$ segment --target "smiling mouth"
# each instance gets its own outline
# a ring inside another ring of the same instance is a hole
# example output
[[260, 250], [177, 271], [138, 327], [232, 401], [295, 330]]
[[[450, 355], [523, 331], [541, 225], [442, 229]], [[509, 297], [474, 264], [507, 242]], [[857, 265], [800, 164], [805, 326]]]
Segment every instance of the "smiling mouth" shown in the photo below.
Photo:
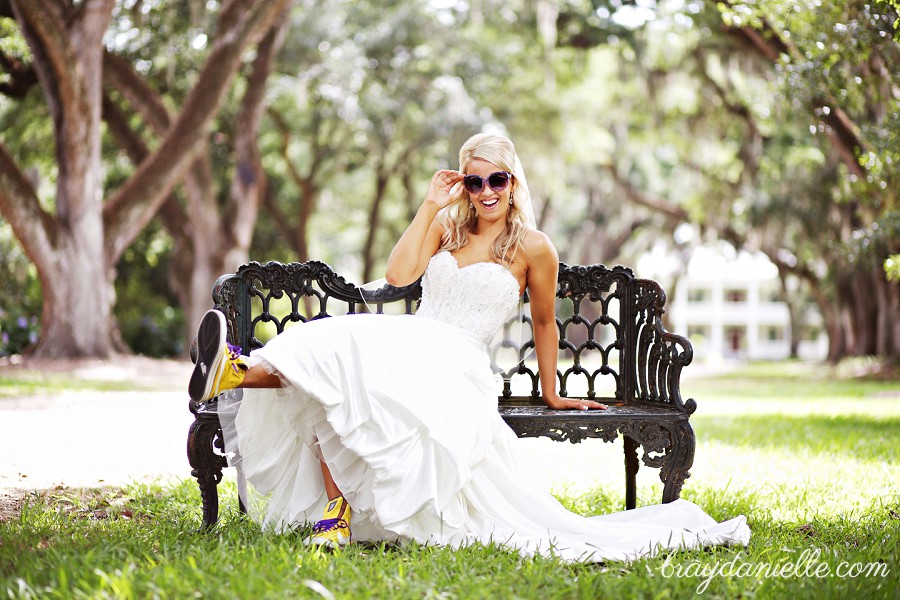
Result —
[[496, 205], [499, 200], [499, 199], [496, 198], [492, 200], [482, 201], [483, 206], [487, 207], [485, 208], [490, 208]]

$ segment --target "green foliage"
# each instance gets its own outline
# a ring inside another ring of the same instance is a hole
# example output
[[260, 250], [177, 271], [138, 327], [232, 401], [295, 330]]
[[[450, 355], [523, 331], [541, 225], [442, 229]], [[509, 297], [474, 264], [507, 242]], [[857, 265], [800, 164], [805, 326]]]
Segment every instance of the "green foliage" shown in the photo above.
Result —
[[356, 3], [319, 2], [314, 11], [299, 11], [294, 35], [289, 37], [279, 60], [279, 75], [273, 78], [270, 116], [260, 137], [264, 165], [270, 177], [269, 190], [280, 214], [261, 216], [254, 252], [269, 252], [275, 232], [290, 243], [302, 225], [296, 215], [308, 210], [307, 203], [317, 203], [307, 230], [311, 233], [310, 251], [313, 256], [334, 264], [352, 277], [359, 274], [360, 263], [354, 256], [364, 246], [379, 176], [385, 178], [385, 194], [374, 254], [382, 261], [409, 218], [411, 196], [417, 204], [436, 166], [455, 164], [456, 145], [485, 122], [470, 86], [481, 80], [494, 81], [494, 72], [483, 73], [483, 50], [465, 44], [460, 12], [454, 8], [438, 8], [410, 2]]
[[123, 339], [134, 352], [153, 357], [183, 356], [186, 350], [183, 333], [184, 321], [183, 312], [168, 280], [171, 270], [172, 251], [171, 241], [159, 227], [153, 226], [146, 229], [126, 252], [117, 266], [116, 289], [117, 299], [115, 313]]
[[889, 149], [880, 141], [896, 127], [894, 112], [898, 105], [890, 90], [896, 84], [894, 70], [889, 67], [900, 58], [900, 47], [891, 39], [889, 23], [895, 16], [885, 4], [880, 12], [867, 3], [866, 2], [831, 3], [822, 6], [789, 2], [768, 2], [755, 5], [737, 4], [722, 12], [726, 22], [733, 22], [736, 13], [749, 15], [750, 21], [758, 23], [763, 19], [772, 25], [774, 31], [781, 32], [786, 44], [790, 44], [796, 52], [782, 55], [775, 71], [785, 105], [799, 110], [796, 116], [807, 114], [812, 136], [830, 132], [824, 121], [833, 111], [842, 110], [862, 129], [864, 145], [873, 145], [874, 156], [859, 157], [870, 175], [867, 183], [885, 189], [885, 181], [890, 187], [892, 173], [870, 171], [876, 162], [885, 161], [884, 151]]
[[39, 319], [41, 311], [40, 285], [35, 268], [24, 255], [15, 240], [8, 224], [0, 218], [0, 357], [21, 353], [36, 342], [39, 329]]
[[155, 2], [137, 1], [117, 2], [113, 14], [113, 19], [106, 36], [106, 42], [110, 50], [126, 58], [133, 63], [140, 74], [147, 75], [149, 83], [172, 102], [171, 106], [178, 107], [194, 84], [204, 58], [208, 53], [220, 2], [201, 2], [194, 0], [168, 0]]
[[900, 1], [896, 0], [876, 0], [875, 4], [887, 4], [893, 8], [896, 16], [893, 20], [892, 25], [894, 29], [894, 39], [900, 43]]
[[[821, 274], [826, 293], [837, 297], [836, 286], [862, 264], [890, 265], [897, 254], [896, 201], [900, 185], [900, 106], [895, 65], [900, 64], [896, 0], [837, 2], [624, 2], [609, 0], [568, 0], [545, 3], [491, 0], [469, 3], [306, 1], [296, 3], [285, 45], [266, 90], [269, 113], [258, 136], [269, 201], [258, 218], [250, 258], [295, 260], [299, 216], [315, 202], [307, 229], [310, 256], [329, 262], [352, 279], [361, 274], [361, 251], [375, 220], [374, 274], [379, 272], [391, 247], [410, 219], [435, 168], [456, 165], [456, 149], [469, 134], [486, 127], [510, 133], [523, 159], [542, 228], [556, 241], [564, 261], [632, 264], [654, 243], [683, 248], [718, 236], [759, 247], [799, 269]], [[220, 2], [144, 2], [118, 1], [105, 42], [108, 50], [128, 60], [174, 114], [182, 104], [213, 42]], [[43, 205], [52, 211], [55, 174], [52, 120], [36, 86], [23, 99], [0, 99], [2, 141], [36, 185]], [[144, 297], [157, 299], [140, 310], [120, 306], [120, 328], [130, 343], [169, 337], [181, 316], [172, 282], [132, 255], [117, 284], [120, 298], [138, 306]], [[224, 200], [235, 168], [230, 140], [241, 125], [236, 118], [245, 80], [239, 76], [213, 127], [209, 140], [214, 193]], [[865, 176], [855, 177], [836, 152], [829, 114], [845, 112], [865, 151], [859, 158]], [[734, 28], [768, 26], [796, 49], [773, 61], [735, 41]], [[135, 170], [111, 136], [104, 137], [104, 188], [114, 190]], [[0, 53], [29, 62], [28, 48], [12, 20], [0, 18]], [[137, 114], [128, 121], [152, 150], [159, 138]], [[157, 261], [175, 265], [176, 242], [163, 242]], [[379, 176], [386, 180], [378, 218], [370, 221]], [[694, 239], [676, 239], [675, 230], [687, 219]], [[160, 348], [139, 350], [157, 354], [176, 350], [168, 341]], [[124, 110], [129, 103], [114, 90], [106, 90]]]
[[884, 267], [890, 281], [900, 281], [900, 254], [896, 254], [885, 259]]
[[[8, 57], [20, 60], [24, 63], [28, 63], [31, 61], [30, 54], [30, 50], [14, 19], [4, 17], [0, 17], [0, 52]], [[7, 74], [0, 74], [0, 83], [8, 83]]]

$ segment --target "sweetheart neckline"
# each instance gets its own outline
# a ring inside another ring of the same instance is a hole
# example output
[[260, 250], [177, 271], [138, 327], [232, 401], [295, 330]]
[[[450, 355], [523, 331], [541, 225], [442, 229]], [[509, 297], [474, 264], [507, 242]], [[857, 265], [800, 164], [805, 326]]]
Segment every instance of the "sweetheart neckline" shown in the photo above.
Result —
[[509, 268], [502, 264], [491, 261], [477, 261], [461, 267], [458, 260], [449, 250], [443, 250], [439, 253], [445, 253], [452, 258], [458, 271], [462, 271], [470, 267], [478, 265], [494, 265], [498, 267], [510, 276], [515, 283], [517, 292], [521, 297], [522, 291], [518, 279]]

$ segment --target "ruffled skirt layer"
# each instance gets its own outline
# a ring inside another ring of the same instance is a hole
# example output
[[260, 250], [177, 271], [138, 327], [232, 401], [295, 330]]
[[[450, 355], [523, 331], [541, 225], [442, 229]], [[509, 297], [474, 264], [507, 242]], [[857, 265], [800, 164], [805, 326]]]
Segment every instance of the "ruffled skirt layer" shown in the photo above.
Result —
[[320, 463], [322, 458], [353, 510], [352, 532], [355, 540], [394, 540], [454, 546], [496, 542], [528, 555], [538, 553], [573, 561], [632, 560], [665, 549], [731, 543], [747, 544], [750, 534], [743, 516], [718, 524], [693, 503], [681, 501], [586, 519], [568, 511], [546, 491], [535, 488], [527, 469], [516, 460], [516, 437], [497, 413], [497, 385], [483, 342], [462, 329], [423, 317], [367, 315], [326, 318], [289, 329], [250, 355], [251, 364], [263, 365], [282, 379], [282, 389], [238, 389], [219, 401], [227, 450], [255, 492], [243, 498], [251, 513], [266, 527], [282, 530], [319, 520], [326, 501]]

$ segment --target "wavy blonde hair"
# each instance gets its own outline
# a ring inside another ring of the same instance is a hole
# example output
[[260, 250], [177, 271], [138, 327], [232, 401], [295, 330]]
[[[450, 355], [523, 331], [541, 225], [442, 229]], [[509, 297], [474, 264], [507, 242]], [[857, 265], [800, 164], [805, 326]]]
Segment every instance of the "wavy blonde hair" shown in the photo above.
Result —
[[[510, 264], [514, 259], [518, 250], [528, 231], [534, 227], [534, 223], [529, 221], [531, 201], [523, 169], [511, 140], [501, 134], [481, 133], [470, 137], [462, 146], [459, 153], [459, 170], [464, 173], [472, 160], [483, 160], [491, 163], [513, 175], [511, 182], [511, 196], [512, 202], [507, 213], [506, 226], [494, 242], [491, 249], [493, 260], [502, 264]], [[470, 234], [477, 223], [477, 214], [469, 199], [468, 193], [461, 184], [460, 189], [448, 206], [443, 219], [446, 229], [442, 237], [440, 250], [453, 251], [466, 245]]]

